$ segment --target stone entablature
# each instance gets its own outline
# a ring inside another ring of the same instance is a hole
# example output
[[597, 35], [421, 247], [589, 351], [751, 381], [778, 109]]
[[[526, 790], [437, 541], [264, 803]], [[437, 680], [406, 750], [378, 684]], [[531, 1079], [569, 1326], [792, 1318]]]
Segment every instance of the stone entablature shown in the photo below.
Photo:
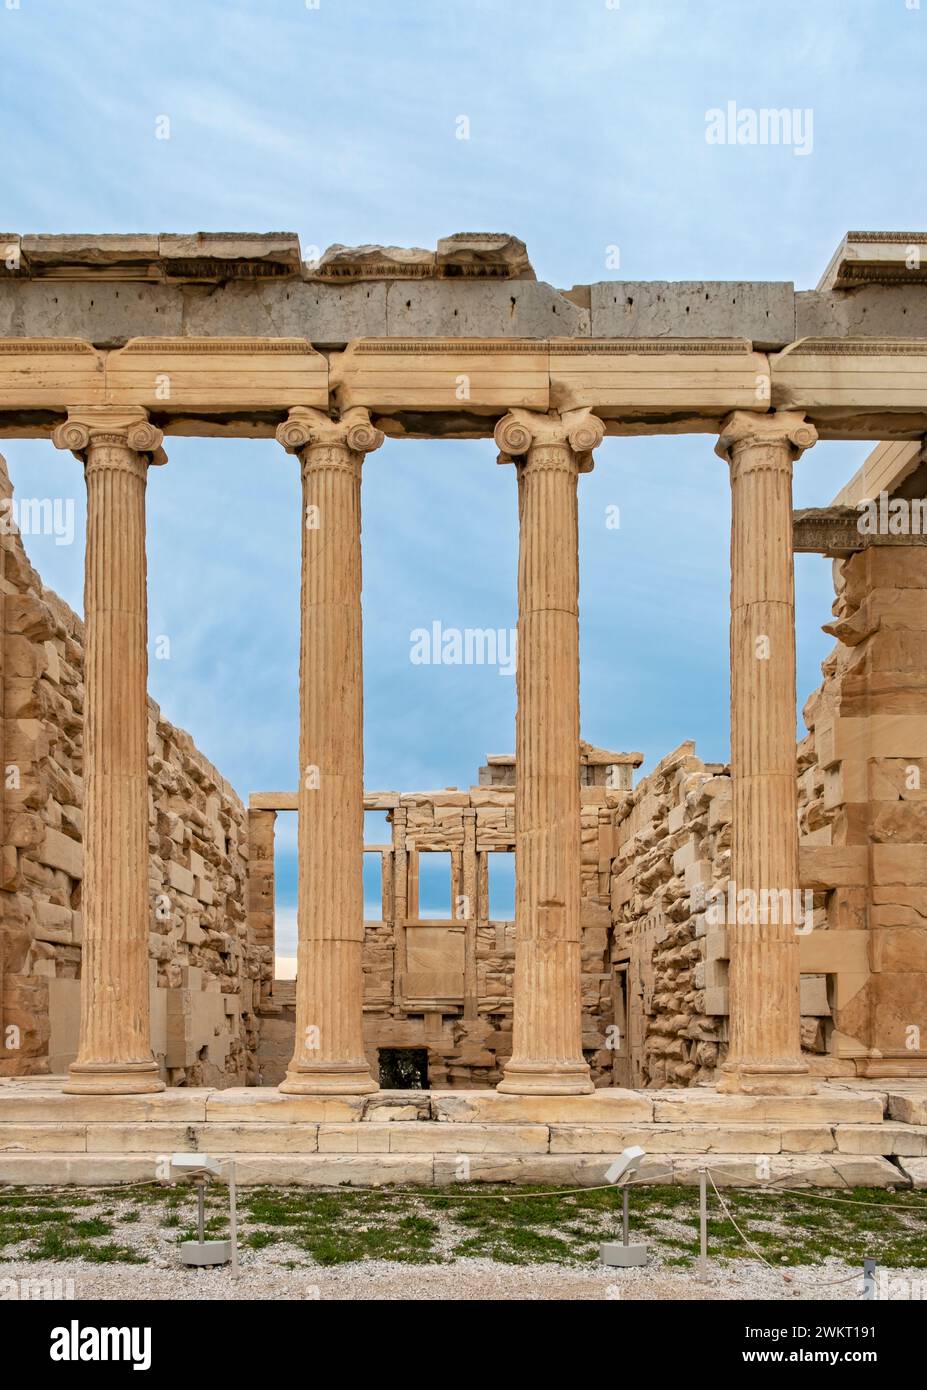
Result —
[[927, 339], [808, 338], [775, 355], [758, 351], [745, 338], [587, 339], [428, 336], [354, 339], [342, 350], [321, 349], [301, 337], [162, 335], [132, 339], [119, 348], [95, 347], [80, 337], [0, 337], [0, 437], [49, 436], [75, 410], [147, 412], [152, 425], [168, 435], [274, 436], [292, 410], [310, 408], [337, 415], [351, 409], [368, 411], [376, 428], [396, 437], [487, 438], [510, 412], [601, 420], [604, 434], [718, 433], [725, 418], [741, 410], [755, 416], [787, 411], [811, 417], [821, 438], [920, 441], [927, 432]]
[[24, 236], [0, 233], [0, 335], [7, 337], [76, 336], [101, 346], [118, 346], [144, 336], [299, 337], [329, 349], [369, 337], [684, 339], [744, 339], [761, 351], [776, 352], [804, 338], [927, 338], [927, 288], [920, 265], [927, 264], [927, 233], [850, 233], [818, 290], [795, 291], [792, 282], [734, 281], [665, 282], [609, 279], [561, 290], [536, 280], [523, 243], [508, 234], [460, 233], [440, 240], [436, 249], [333, 245], [326, 251], [302, 245], [294, 233]]
[[826, 270], [818, 286], [821, 291], [855, 289], [864, 284], [909, 287], [927, 282], [927, 267], [921, 254], [927, 244], [927, 232], [867, 232], [851, 231], [846, 234]]

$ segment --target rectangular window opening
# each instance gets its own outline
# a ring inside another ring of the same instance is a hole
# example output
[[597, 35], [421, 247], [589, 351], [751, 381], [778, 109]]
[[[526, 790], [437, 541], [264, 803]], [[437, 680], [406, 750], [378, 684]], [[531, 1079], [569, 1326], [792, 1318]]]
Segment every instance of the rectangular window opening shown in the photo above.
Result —
[[451, 920], [452, 914], [451, 853], [446, 851], [421, 851], [419, 857], [419, 917], [423, 919]]
[[490, 921], [513, 921], [515, 914], [515, 855], [513, 851], [493, 851], [488, 854], [488, 913]]

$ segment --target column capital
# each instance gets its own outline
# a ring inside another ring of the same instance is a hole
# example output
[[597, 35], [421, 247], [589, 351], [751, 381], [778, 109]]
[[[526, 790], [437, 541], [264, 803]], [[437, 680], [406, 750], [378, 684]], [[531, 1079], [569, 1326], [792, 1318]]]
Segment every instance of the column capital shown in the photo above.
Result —
[[723, 421], [715, 450], [716, 454], [727, 462], [733, 462], [735, 454], [742, 446], [789, 446], [791, 462], [817, 442], [818, 434], [814, 425], [800, 412], [755, 413], [748, 411], [735, 411]]
[[569, 448], [576, 455], [578, 472], [586, 472], [592, 469], [592, 451], [600, 445], [605, 435], [605, 424], [586, 407], [560, 413], [555, 411], [545, 414], [515, 407], [497, 422], [494, 432], [494, 439], [500, 450], [499, 463], [507, 464], [524, 457], [533, 449], [541, 447]]
[[276, 440], [290, 453], [300, 454], [303, 449], [316, 445], [324, 447], [340, 446], [357, 454], [364, 454], [378, 449], [384, 441], [384, 433], [372, 424], [368, 409], [359, 406], [346, 409], [338, 420], [333, 420], [324, 412], [311, 407], [294, 407], [289, 410], [287, 420], [280, 424], [276, 431]]
[[162, 446], [163, 432], [151, 423], [145, 410], [139, 409], [123, 409], [104, 406], [69, 409], [66, 420], [53, 429], [51, 439], [56, 448], [72, 451], [81, 462], [86, 462], [86, 451], [92, 443], [115, 443], [138, 454], [147, 455], [150, 464], [161, 465], [168, 461]]

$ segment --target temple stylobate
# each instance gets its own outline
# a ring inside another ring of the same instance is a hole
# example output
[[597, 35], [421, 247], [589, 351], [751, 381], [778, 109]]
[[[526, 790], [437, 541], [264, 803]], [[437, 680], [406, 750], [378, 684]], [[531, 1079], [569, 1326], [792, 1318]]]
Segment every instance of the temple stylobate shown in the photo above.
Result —
[[[218, 995], [221, 1017], [271, 1037], [293, 1010], [274, 1119], [337, 1116], [323, 1105], [375, 1106], [384, 1050], [424, 1053], [451, 1083], [463, 1039], [459, 1078], [489, 1080], [469, 1119], [546, 1121], [636, 1117], [650, 1088], [708, 1082], [718, 1105], [756, 1096], [827, 1119], [833, 1084], [863, 1077], [927, 1077], [927, 951], [927, 848], [909, 770], [927, 766], [927, 730], [912, 647], [927, 558], [919, 533], [860, 529], [856, 509], [868, 496], [916, 497], [927, 430], [927, 289], [908, 252], [914, 234], [850, 233], [815, 291], [768, 283], [644, 285], [612, 281], [560, 291], [536, 280], [522, 242], [489, 234], [448, 236], [434, 251], [338, 247], [308, 265], [291, 235], [16, 238], [0, 293], [0, 437], [49, 438], [83, 465], [87, 489], [80, 833], [41, 840], [52, 871], [68, 874], [66, 839], [80, 843], [80, 943], [70, 936], [79, 1002], [78, 1041], [6, 1069], [18, 1077], [66, 1071], [66, 1096], [171, 1098], [184, 1067], [196, 1067], [212, 1044], [193, 1044], [192, 1006], [171, 1003], [172, 993]], [[303, 508], [297, 789], [252, 797], [245, 869], [249, 899], [210, 917], [215, 882], [232, 883], [235, 847], [222, 779], [191, 835], [177, 799], [152, 821], [145, 501], [148, 468], [166, 463], [172, 436], [276, 438], [300, 474]], [[492, 439], [519, 495], [517, 716], [511, 776], [435, 799], [423, 830], [408, 825], [421, 806], [364, 788], [361, 489], [365, 458], [387, 439]], [[607, 436], [698, 434], [730, 475], [731, 765], [708, 767], [684, 750], [632, 789], [633, 755], [607, 754], [580, 741], [578, 494]], [[812, 748], [796, 749], [794, 550], [831, 555], [840, 571], [835, 638], [864, 654], [815, 707]], [[298, 809], [298, 966], [290, 994], [273, 983], [273, 815]], [[820, 440], [864, 440], [875, 446], [865, 469], [828, 510], [793, 512], [792, 466]], [[433, 848], [450, 853], [460, 920], [440, 929], [415, 907], [419, 857]], [[364, 920], [364, 808], [387, 809], [382, 934]], [[493, 924], [484, 900], [490, 858], [499, 850], [515, 853], [515, 923]], [[30, 802], [6, 790], [7, 894], [29, 894], [17, 867]], [[153, 925], [152, 844], [164, 862], [167, 931]], [[209, 948], [227, 961], [216, 989], [201, 977]], [[7, 648], [8, 678], [21, 682], [24, 657]], [[496, 979], [489, 960], [512, 958]]]

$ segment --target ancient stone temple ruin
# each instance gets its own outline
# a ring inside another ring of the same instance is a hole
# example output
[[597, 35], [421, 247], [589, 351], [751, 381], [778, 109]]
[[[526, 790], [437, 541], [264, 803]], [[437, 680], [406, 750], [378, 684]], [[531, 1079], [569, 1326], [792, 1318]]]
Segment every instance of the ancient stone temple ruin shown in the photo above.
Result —
[[[121, 1181], [146, 1176], [157, 1153], [183, 1147], [238, 1154], [243, 1182], [453, 1181], [465, 1154], [470, 1178], [595, 1182], [625, 1143], [642, 1143], [652, 1172], [688, 1182], [705, 1152], [731, 1181], [756, 1181], [758, 1154], [769, 1172], [815, 1183], [927, 1184], [927, 655], [927, 552], [920, 499], [927, 495], [927, 285], [908, 254], [927, 234], [849, 233], [814, 292], [783, 283], [647, 284], [612, 281], [560, 291], [536, 280], [523, 244], [511, 236], [456, 234], [432, 250], [337, 246], [309, 264], [292, 235], [8, 237], [0, 300], [0, 436], [49, 439], [83, 466], [88, 500], [84, 621], [41, 583], [12, 524], [0, 536], [2, 918], [0, 932], [0, 1181]], [[519, 493], [517, 717], [513, 752], [491, 755], [470, 788], [366, 788], [363, 779], [360, 485], [365, 455], [390, 439], [493, 439]], [[275, 437], [300, 471], [303, 507], [321, 522], [302, 529], [300, 732], [291, 788], [237, 792], [148, 698], [145, 497], [148, 468], [165, 464], [172, 436]], [[708, 765], [684, 742], [635, 783], [642, 756], [583, 742], [579, 706], [577, 493], [605, 435], [702, 435], [731, 481], [731, 762]], [[829, 555], [834, 569], [833, 652], [803, 710], [807, 733], [795, 747], [794, 551]], [[820, 439], [871, 441], [868, 460], [826, 509], [793, 511], [792, 464]], [[298, 963], [295, 981], [275, 979], [274, 820], [285, 810], [298, 812]], [[421, 916], [418, 887], [423, 854], [450, 856], [448, 918]], [[493, 919], [488, 886], [495, 854], [515, 855], [515, 920]], [[381, 861], [382, 911], [364, 921], [364, 850]], [[388, 813], [388, 841], [364, 846], [364, 809]], [[0, 501], [13, 514], [5, 470]]]

